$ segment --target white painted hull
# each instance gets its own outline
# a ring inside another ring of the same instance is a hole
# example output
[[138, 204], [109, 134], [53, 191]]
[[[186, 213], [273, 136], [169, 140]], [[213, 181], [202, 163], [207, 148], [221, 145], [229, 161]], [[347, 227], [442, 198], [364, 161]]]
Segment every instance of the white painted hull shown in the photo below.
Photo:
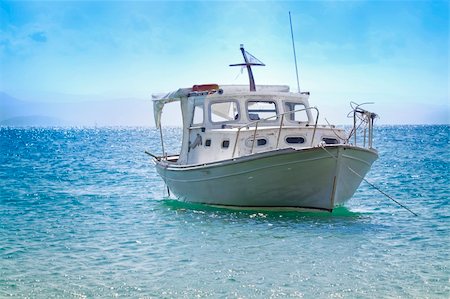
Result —
[[177, 165], [163, 161], [154, 160], [158, 172], [172, 192], [181, 200], [191, 202], [223, 206], [250, 208], [265, 208], [296, 209], [301, 208], [326, 210], [331, 211], [336, 206], [343, 204], [352, 197], [367, 172], [378, 156], [376, 151], [345, 145], [327, 145], [329, 146], [303, 149], [284, 149], [255, 154], [230, 160], [198, 165]]

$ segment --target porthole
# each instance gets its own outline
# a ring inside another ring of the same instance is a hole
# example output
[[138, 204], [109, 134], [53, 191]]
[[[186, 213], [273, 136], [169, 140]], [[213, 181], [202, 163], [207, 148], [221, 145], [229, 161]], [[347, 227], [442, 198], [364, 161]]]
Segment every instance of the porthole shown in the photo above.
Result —
[[263, 146], [267, 144], [267, 139], [261, 138], [259, 139], [257, 139], [257, 146]]
[[230, 143], [230, 141], [228, 140], [224, 140], [222, 143], [222, 148], [228, 148]]
[[205, 146], [208, 147], [212, 146], [211, 145], [211, 139], [207, 139], [205, 142]]
[[305, 139], [302, 137], [298, 136], [294, 136], [292, 137], [286, 137], [286, 143], [291, 144], [301, 144], [305, 142]]
[[253, 138], [248, 138], [245, 143], [247, 147], [252, 147], [256, 146], [260, 147], [264, 146], [268, 144], [268, 140], [265, 138], [257, 138], [254, 143], [253, 140]]
[[338, 140], [334, 138], [329, 138], [325, 137], [321, 139], [323, 140], [322, 141], [326, 142], [324, 143], [327, 144], [338, 144], [339, 142]]

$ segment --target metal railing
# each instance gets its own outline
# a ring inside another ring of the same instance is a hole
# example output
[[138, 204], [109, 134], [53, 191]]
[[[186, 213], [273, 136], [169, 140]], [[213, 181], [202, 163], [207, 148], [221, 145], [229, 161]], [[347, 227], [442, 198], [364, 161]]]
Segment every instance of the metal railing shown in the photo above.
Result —
[[[357, 146], [357, 134], [358, 130], [362, 125], [364, 126], [362, 130], [363, 134], [362, 139], [363, 143], [363, 147], [366, 147], [366, 141], [368, 144], [368, 148], [372, 148], [373, 142], [373, 135], [374, 121], [378, 116], [377, 114], [361, 108], [359, 106], [370, 103], [365, 103], [356, 106], [353, 110], [353, 127], [349, 135], [348, 141], [353, 135], [354, 141], [354, 145]], [[359, 119], [360, 123], [357, 125]], [[368, 129], [368, 134], [366, 133]]]
[[313, 146], [314, 139], [317, 127], [319, 115], [319, 111], [315, 106], [306, 108], [290, 111], [278, 114], [265, 118], [247, 123], [244, 125], [237, 127], [238, 130], [236, 136], [233, 149], [232, 158], [234, 158], [236, 151], [238, 141], [241, 130], [245, 128], [250, 129], [251, 126], [254, 125], [254, 130], [252, 142], [251, 150], [250, 154], [253, 154], [257, 131], [258, 131], [258, 123], [266, 121], [272, 119], [276, 119], [281, 116], [281, 119], [278, 131], [277, 138], [276, 149], [278, 149], [281, 132], [282, 128], [283, 128], [285, 115], [303, 111], [311, 110], [315, 110], [317, 113], [313, 131], [313, 135], [311, 141], [311, 146]]

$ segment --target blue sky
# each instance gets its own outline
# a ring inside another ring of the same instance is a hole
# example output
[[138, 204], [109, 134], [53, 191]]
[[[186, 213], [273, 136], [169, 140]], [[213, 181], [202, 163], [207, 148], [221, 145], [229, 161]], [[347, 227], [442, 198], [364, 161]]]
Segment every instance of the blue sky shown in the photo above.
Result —
[[334, 112], [346, 115], [349, 101], [365, 102], [372, 101], [376, 103], [373, 107], [381, 116], [380, 123], [449, 123], [449, 1], [296, 1], [256, 2], [169, 1], [109, 2], [0, 1], [0, 91], [31, 101], [68, 101], [123, 98], [150, 99], [152, 93], [164, 92], [201, 83], [247, 84], [247, 76], [237, 68], [229, 68], [228, 64], [242, 62], [239, 46], [242, 42], [248, 51], [267, 65], [254, 70], [257, 84], [287, 84], [296, 89], [288, 13], [292, 14], [302, 90], [310, 90], [312, 104], [324, 109], [329, 115], [327, 120], [343, 122]]

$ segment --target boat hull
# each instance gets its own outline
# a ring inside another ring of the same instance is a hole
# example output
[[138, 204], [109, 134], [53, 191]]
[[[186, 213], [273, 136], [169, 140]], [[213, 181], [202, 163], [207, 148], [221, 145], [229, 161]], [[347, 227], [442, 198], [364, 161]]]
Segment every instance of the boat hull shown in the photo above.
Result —
[[376, 151], [345, 145], [334, 145], [302, 149], [285, 149], [255, 154], [244, 157], [206, 164], [185, 166], [177, 165], [163, 161], [154, 160], [158, 172], [170, 190], [181, 200], [191, 202], [213, 205], [248, 208], [289, 209], [316, 209], [332, 211], [334, 207], [343, 204], [352, 197], [367, 172], [378, 156]]

